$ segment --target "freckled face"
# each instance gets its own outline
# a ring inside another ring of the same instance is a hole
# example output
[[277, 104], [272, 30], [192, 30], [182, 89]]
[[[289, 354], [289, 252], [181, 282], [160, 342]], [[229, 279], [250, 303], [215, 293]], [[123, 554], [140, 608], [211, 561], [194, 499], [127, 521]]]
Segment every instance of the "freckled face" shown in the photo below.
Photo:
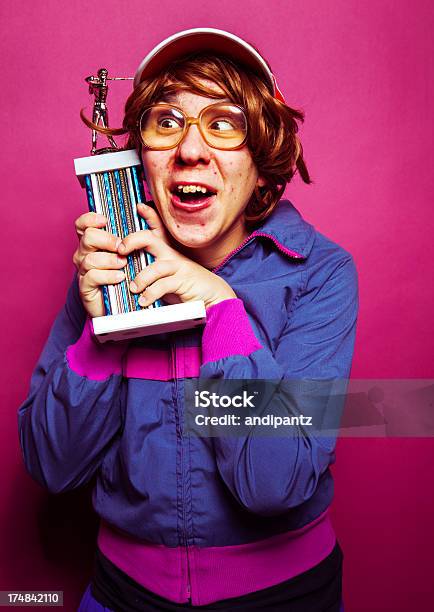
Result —
[[[160, 151], [142, 149], [142, 157], [147, 185], [166, 228], [177, 242], [186, 247], [199, 249], [203, 247], [215, 246], [223, 242], [234, 242], [227, 245], [229, 250], [236, 247], [246, 234], [244, 226], [243, 213], [250, 199], [256, 184], [260, 185], [264, 184], [258, 173], [250, 152], [246, 145], [239, 149], [230, 151], [221, 150], [210, 147], [203, 139], [197, 125], [191, 125], [183, 140], [176, 148]], [[171, 188], [177, 182], [184, 182], [192, 184], [204, 184], [212, 187], [216, 194], [208, 207], [196, 210], [184, 210], [173, 204]], [[203, 96], [187, 91], [181, 91], [166, 101], [182, 109], [187, 116], [197, 117], [201, 109], [220, 100]], [[225, 99], [225, 94], [214, 82], [204, 80], [203, 83], [212, 88]]]

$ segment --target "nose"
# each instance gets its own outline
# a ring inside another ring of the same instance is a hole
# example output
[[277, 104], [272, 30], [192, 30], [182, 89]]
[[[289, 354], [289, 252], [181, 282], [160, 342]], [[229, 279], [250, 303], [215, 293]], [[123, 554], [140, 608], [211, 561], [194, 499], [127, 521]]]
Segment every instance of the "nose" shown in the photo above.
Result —
[[209, 147], [203, 138], [197, 124], [190, 124], [183, 139], [178, 146], [176, 151], [177, 161], [182, 164], [193, 165], [200, 163], [209, 164], [211, 156]]

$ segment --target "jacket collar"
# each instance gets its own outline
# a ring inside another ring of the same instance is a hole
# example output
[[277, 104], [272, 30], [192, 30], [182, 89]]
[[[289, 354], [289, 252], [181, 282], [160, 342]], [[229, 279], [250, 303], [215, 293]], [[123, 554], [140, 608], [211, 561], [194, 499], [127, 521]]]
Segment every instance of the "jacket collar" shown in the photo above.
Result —
[[298, 259], [302, 260], [307, 258], [312, 248], [315, 237], [315, 231], [313, 226], [303, 219], [301, 215], [289, 200], [281, 200], [274, 210], [261, 226], [256, 229], [234, 250], [225, 257], [212, 271], [215, 273], [221, 269], [230, 259], [248, 243], [255, 239], [268, 238], [277, 249], [292, 259]]
[[314, 228], [311, 224], [304, 220], [299, 212], [289, 200], [281, 200], [269, 217], [265, 221], [262, 225], [252, 232], [250, 239], [254, 236], [261, 237], [268, 237], [279, 249], [290, 257], [304, 259], [308, 257], [313, 245], [315, 234]]

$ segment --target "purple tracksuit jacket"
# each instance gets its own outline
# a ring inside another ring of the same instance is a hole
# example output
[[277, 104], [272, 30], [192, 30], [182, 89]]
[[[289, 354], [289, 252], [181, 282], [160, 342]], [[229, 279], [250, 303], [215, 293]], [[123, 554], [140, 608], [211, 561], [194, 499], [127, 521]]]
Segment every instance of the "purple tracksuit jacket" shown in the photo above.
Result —
[[[144, 587], [175, 602], [202, 605], [225, 598], [235, 597], [282, 582], [315, 566], [329, 554], [337, 541], [327, 512], [333, 496], [333, 482], [329, 467], [335, 460], [335, 438], [310, 434], [307, 428], [291, 427], [279, 436], [255, 436], [253, 431], [243, 436], [198, 437], [186, 434], [184, 386], [187, 379], [254, 379], [280, 381], [295, 379], [344, 380], [349, 378], [354, 345], [358, 305], [357, 275], [352, 255], [317, 231], [288, 200], [282, 200], [271, 216], [213, 271], [229, 283], [238, 297], [209, 307], [205, 328], [154, 336], [128, 342], [98, 344], [80, 300], [76, 281], [71, 285], [65, 305], [57, 318], [32, 377], [29, 394], [18, 413], [20, 441], [26, 467], [34, 479], [55, 494], [78, 487], [97, 474], [92, 504], [101, 518], [98, 544], [104, 555]], [[328, 401], [315, 408], [317, 418], [325, 418]]]

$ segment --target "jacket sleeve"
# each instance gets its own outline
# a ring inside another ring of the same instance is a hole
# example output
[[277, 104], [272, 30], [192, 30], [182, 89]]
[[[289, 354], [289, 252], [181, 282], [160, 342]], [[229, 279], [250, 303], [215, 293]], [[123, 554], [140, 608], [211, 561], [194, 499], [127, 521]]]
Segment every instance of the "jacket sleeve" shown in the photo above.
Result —
[[75, 279], [69, 290], [66, 303], [54, 322], [47, 341], [31, 378], [29, 395], [18, 411], [18, 426], [21, 447], [26, 468], [34, 479], [54, 494], [78, 487], [89, 480], [100, 464], [108, 446], [121, 427], [121, 366], [126, 343], [108, 343], [101, 346], [94, 337], [91, 320], [87, 317], [79, 297], [77, 281]]
[[[321, 391], [314, 401], [306, 399], [303, 381], [328, 381], [330, 393], [337, 387], [339, 396], [344, 398], [351, 367], [358, 309], [358, 290], [357, 273], [352, 257], [347, 254], [345, 258], [335, 265], [325, 282], [307, 281], [298, 296], [286, 326], [273, 353], [258, 341], [240, 298], [227, 300], [209, 308], [202, 341], [202, 364], [199, 377], [207, 379], [257, 379], [270, 382], [271, 388], [265, 410], [260, 414], [311, 414], [318, 428], [313, 430], [302, 426], [287, 427], [276, 435], [258, 435], [252, 426], [245, 435], [229, 436], [220, 435], [213, 438], [217, 464], [222, 478], [239, 503], [252, 512], [266, 516], [280, 514], [305, 502], [314, 494], [321, 476], [335, 459], [336, 425], [330, 437], [320, 433], [321, 425], [330, 421], [330, 398]], [[290, 397], [278, 385], [289, 385]]]

